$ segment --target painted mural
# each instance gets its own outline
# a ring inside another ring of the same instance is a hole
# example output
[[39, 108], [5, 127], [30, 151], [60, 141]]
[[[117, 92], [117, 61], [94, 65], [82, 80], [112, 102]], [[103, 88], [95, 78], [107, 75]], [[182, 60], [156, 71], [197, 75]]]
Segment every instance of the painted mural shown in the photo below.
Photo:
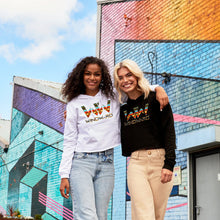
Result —
[[11, 126], [10, 147], [7, 154], [2, 154], [0, 162], [1, 182], [0, 187], [1, 195], [0, 206], [3, 213], [8, 212], [8, 208], [18, 209], [23, 216], [34, 216], [38, 214], [42, 215], [43, 219], [72, 219], [71, 202], [63, 199], [60, 194], [59, 189], [60, 179], [58, 171], [62, 153], [63, 133], [63, 126], [64, 122], [63, 113], [65, 109], [65, 103], [55, 99], [45, 94], [24, 87], [19, 85], [14, 86], [13, 106]]
[[[219, 100], [220, 89], [219, 85], [220, 79], [219, 64], [220, 66], [220, 25], [218, 21], [220, 16], [217, 6], [217, 1], [213, 0], [209, 1], [181, 0], [176, 1], [170, 0], [161, 1], [157, 0], [147, 0], [143, 1], [131, 1], [102, 4], [100, 51], [100, 55], [108, 64], [112, 71], [114, 64], [119, 62], [124, 59], [131, 59], [137, 62], [144, 72], [151, 84], [158, 84], [164, 87], [168, 95], [174, 113], [175, 127], [177, 136], [187, 132], [212, 125], [220, 125], [220, 98]], [[128, 161], [121, 156], [120, 148], [116, 148], [115, 153], [116, 181], [113, 196], [113, 219], [131, 219], [130, 206], [130, 198], [126, 183], [126, 168]], [[177, 161], [176, 166], [181, 168], [181, 183], [174, 186], [169, 200], [165, 219], [188, 219], [187, 188], [187, 162], [186, 153], [177, 149]]]

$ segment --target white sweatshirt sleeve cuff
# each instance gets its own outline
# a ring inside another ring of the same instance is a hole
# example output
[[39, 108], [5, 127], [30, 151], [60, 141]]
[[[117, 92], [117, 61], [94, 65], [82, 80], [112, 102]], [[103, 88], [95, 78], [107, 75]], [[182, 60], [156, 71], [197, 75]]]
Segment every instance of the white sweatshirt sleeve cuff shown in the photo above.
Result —
[[158, 84], [154, 85], [150, 85], [150, 90], [154, 92], [155, 92], [155, 88], [159, 86]]
[[67, 174], [63, 174], [59, 173], [59, 174], [61, 178], [62, 180], [62, 178], [66, 178], [69, 179], [69, 175]]

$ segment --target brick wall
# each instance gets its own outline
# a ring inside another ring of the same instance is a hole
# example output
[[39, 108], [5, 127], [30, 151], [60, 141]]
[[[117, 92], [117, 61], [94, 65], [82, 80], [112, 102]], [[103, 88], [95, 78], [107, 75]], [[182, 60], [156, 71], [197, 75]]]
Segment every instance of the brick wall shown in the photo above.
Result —
[[72, 203], [70, 198], [68, 202], [65, 202], [59, 191], [60, 179], [58, 172], [59, 166], [61, 160], [63, 139], [63, 126], [64, 122], [63, 113], [65, 109], [65, 104], [60, 101], [40, 92], [29, 89], [19, 85], [15, 85], [14, 88], [11, 136], [11, 143], [7, 154], [1, 154], [0, 165], [1, 180], [0, 189], [1, 195], [0, 207], [7, 211], [8, 206], [12, 206], [16, 209], [19, 209], [24, 216], [34, 216], [38, 214], [44, 215], [44, 219], [62, 219], [65, 214], [64, 206], [68, 209], [72, 209]]
[[[156, 0], [150, 1], [145, 1], [125, 1], [102, 3], [101, 8], [100, 57], [105, 60], [112, 72], [114, 65], [124, 59], [131, 59], [137, 62], [146, 75], [151, 84], [158, 84], [164, 87], [169, 97], [170, 102], [174, 114], [176, 134], [178, 140], [178, 135], [215, 124], [220, 124], [220, 89], [219, 85], [220, 79], [219, 65], [220, 37], [220, 26], [218, 22], [220, 15], [217, 9], [217, 0], [206, 0], [190, 1], [186, 0], [174, 1], [167, 0], [163, 1]], [[181, 185], [175, 186], [171, 194], [168, 204], [168, 210], [165, 219], [188, 219], [187, 206], [187, 162], [186, 153], [179, 151], [177, 146], [177, 155], [176, 166], [181, 166], [182, 181]], [[114, 195], [123, 192], [126, 185], [124, 181], [126, 177], [124, 173], [125, 162], [117, 151], [115, 151], [115, 162], [117, 169]], [[126, 201], [126, 195], [113, 199], [113, 204], [124, 204], [124, 209], [121, 209], [117, 216], [124, 216], [119, 219], [131, 219], [130, 212], [130, 201]], [[160, 75], [165, 72], [171, 75], [170, 82], [165, 83], [165, 78]], [[113, 214], [115, 211], [113, 206]]]

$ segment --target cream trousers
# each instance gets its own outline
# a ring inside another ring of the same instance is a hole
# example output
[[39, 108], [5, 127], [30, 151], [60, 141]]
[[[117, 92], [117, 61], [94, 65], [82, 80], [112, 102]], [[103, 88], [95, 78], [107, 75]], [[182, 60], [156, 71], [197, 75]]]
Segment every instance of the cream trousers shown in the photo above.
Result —
[[130, 159], [128, 168], [127, 175], [128, 186], [131, 197], [131, 204], [132, 220], [163, 220], [165, 215], [167, 203], [173, 185], [172, 181], [165, 184], [161, 183], [161, 171], [164, 164], [165, 154], [165, 149], [154, 149], [152, 150], [141, 150], [133, 152]]

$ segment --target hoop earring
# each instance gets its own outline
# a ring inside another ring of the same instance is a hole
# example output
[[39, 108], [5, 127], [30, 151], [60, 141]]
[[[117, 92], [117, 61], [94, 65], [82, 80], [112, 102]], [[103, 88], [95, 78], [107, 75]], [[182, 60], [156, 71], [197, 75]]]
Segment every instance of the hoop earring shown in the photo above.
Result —
[[104, 84], [102, 80], [99, 85], [99, 87], [101, 90], [104, 86]]

